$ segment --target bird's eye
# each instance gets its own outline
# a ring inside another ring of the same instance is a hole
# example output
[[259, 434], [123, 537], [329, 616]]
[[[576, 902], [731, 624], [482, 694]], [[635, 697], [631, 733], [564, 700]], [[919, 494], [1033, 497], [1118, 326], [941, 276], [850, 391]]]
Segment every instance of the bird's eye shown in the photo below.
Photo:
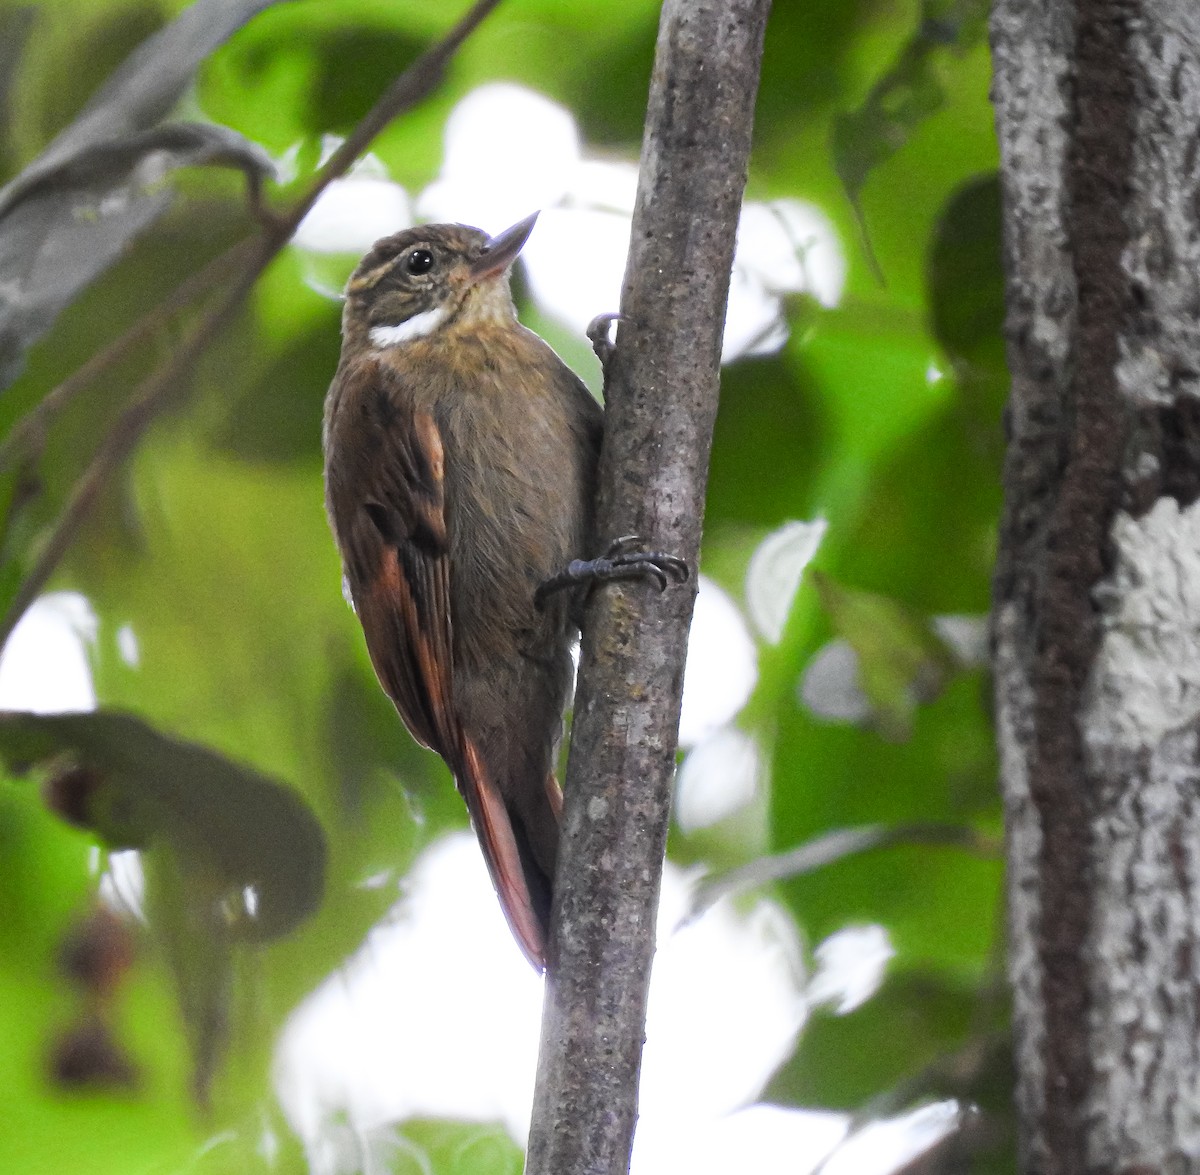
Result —
[[423, 248], [412, 249], [407, 257], [405, 265], [409, 275], [419, 275], [427, 273], [433, 267], [434, 257], [430, 250]]

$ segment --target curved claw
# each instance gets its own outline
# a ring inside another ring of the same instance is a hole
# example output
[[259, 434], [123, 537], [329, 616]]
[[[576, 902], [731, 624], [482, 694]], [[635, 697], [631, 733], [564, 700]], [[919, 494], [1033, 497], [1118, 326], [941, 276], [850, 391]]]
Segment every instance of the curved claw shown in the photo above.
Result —
[[689, 577], [690, 571], [685, 561], [675, 556], [658, 552], [630, 551], [623, 549], [628, 543], [641, 540], [636, 536], [623, 536], [611, 544], [605, 556], [590, 560], [572, 560], [564, 570], [544, 581], [535, 591], [534, 604], [539, 611], [543, 610], [549, 596], [560, 590], [581, 585], [594, 586], [599, 583], [621, 580], [644, 579], [653, 582], [660, 592], [665, 591], [672, 579], [681, 584]]
[[616, 345], [611, 337], [612, 324], [625, 318], [619, 313], [603, 313], [595, 316], [588, 325], [586, 333], [596, 355], [606, 373]]
[[610, 331], [613, 323], [621, 320], [623, 316], [619, 313], [612, 312], [598, 314], [590, 321], [586, 330], [586, 336], [595, 346], [599, 343], [611, 345]]
[[658, 561], [663, 571], [680, 583], [686, 582], [690, 575], [690, 569], [686, 561], [673, 555], [656, 553], [651, 557]]
[[612, 558], [624, 552], [629, 548], [641, 546], [645, 540], [637, 534], [629, 534], [614, 539], [610, 544], [605, 553], [605, 558]]
[[660, 594], [665, 591], [668, 584], [667, 574], [656, 564], [648, 561], [639, 568], [639, 575], [652, 581], [658, 588]]

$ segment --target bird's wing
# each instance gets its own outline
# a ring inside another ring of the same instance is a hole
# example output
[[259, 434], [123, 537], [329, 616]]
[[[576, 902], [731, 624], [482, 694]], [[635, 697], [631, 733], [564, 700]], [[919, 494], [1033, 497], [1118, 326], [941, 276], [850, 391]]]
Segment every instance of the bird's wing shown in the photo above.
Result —
[[445, 758], [464, 797], [507, 920], [525, 954], [540, 971], [544, 966], [544, 931], [533, 904], [508, 810], [487, 766], [459, 722], [453, 699], [453, 636], [450, 587], [451, 576], [445, 502], [445, 456], [439, 430], [431, 414], [418, 410], [405, 419], [393, 401], [386, 427], [372, 428], [373, 458], [360, 476], [363, 492], [358, 513], [339, 529], [350, 587], [376, 673], [414, 737]]
[[443, 451], [437, 427], [428, 413], [416, 413], [406, 422], [395, 421], [376, 436], [380, 450], [369, 464], [346, 546], [347, 568], [354, 599], [377, 675], [413, 735], [453, 764], [462, 738], [453, 709], [450, 567], [445, 509]]

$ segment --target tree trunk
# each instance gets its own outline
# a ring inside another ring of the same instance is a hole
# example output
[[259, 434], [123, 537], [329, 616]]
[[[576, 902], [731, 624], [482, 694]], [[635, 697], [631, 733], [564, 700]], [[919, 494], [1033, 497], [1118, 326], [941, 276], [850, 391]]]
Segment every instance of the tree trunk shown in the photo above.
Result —
[[1197, 233], [1200, 132], [1200, 9], [1193, 0], [996, 0], [991, 26], [1004, 201], [1008, 355], [1012, 375], [1006, 497], [994, 591], [997, 712], [1008, 834], [1011, 956], [1023, 1170], [1038, 1172], [1200, 1172], [1200, 508], [1200, 243]]

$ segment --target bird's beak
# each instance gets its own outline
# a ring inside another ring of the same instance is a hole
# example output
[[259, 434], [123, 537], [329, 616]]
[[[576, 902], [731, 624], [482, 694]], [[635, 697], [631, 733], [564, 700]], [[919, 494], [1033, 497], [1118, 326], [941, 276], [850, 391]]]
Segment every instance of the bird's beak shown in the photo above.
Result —
[[470, 264], [470, 273], [473, 280], [479, 280], [499, 274], [508, 268], [517, 257], [532, 231], [539, 214], [536, 212], [487, 240], [481, 254]]

